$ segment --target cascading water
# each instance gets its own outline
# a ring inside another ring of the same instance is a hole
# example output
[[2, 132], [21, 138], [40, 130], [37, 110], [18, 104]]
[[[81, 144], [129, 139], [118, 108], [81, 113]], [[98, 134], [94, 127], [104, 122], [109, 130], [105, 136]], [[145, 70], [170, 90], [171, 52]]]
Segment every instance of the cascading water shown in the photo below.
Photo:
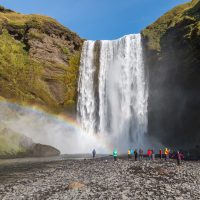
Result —
[[140, 34], [136, 34], [132, 35], [128, 35], [115, 41], [86, 41], [83, 47], [81, 59], [78, 92], [79, 93], [77, 106], [78, 118], [84, 130], [91, 134], [101, 134], [110, 139], [113, 146], [117, 146], [121, 148], [127, 148], [127, 145], [134, 145], [134, 147], [142, 147], [145, 143], [145, 135], [147, 131], [147, 110], [148, 88], [143, 59], [142, 47]]

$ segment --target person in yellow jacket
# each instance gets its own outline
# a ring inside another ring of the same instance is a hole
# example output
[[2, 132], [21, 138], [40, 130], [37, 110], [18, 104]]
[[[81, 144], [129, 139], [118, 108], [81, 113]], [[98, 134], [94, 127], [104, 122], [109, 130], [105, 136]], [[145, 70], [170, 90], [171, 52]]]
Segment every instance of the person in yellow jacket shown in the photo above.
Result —
[[129, 147], [128, 152], [128, 161], [131, 157], [131, 151]]
[[165, 160], [168, 160], [169, 158], [169, 156], [170, 150], [167, 148], [166, 147], [164, 152], [165, 154]]

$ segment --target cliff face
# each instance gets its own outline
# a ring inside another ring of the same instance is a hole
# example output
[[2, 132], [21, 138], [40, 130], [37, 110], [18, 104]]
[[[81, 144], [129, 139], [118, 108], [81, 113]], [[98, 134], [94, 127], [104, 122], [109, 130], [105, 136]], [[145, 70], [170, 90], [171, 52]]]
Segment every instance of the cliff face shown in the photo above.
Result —
[[168, 12], [154, 23], [146, 28], [142, 33], [146, 52], [146, 61], [149, 71], [149, 88], [150, 92], [149, 97], [149, 134], [158, 138], [166, 145], [186, 148], [200, 144], [200, 60], [200, 0], [193, 0], [192, 2], [179, 6]]
[[53, 19], [45, 16], [37, 15], [23, 15], [4, 8], [0, 6], [0, 96], [19, 102], [38, 103], [49, 107], [51, 110], [56, 109], [64, 109], [75, 104], [76, 99], [77, 83], [78, 71], [79, 67], [80, 53], [83, 41], [79, 36], [61, 25]]

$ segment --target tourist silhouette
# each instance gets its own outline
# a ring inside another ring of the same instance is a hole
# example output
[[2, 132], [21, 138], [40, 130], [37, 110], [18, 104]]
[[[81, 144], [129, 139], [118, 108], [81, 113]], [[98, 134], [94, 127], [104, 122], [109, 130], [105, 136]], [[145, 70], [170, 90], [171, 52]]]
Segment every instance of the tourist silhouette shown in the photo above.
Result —
[[92, 152], [93, 158], [95, 158], [96, 154], [96, 150], [94, 148]]

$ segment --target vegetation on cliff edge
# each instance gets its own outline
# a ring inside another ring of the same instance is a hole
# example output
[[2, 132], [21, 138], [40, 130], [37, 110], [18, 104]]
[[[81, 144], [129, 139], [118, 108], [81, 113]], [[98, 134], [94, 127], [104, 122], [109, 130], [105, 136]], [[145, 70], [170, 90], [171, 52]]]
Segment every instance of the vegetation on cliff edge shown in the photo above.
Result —
[[[171, 10], [161, 17], [155, 22], [142, 31], [142, 33], [143, 37], [147, 40], [149, 49], [157, 51], [160, 51], [160, 41], [162, 37], [166, 32], [166, 31], [180, 23], [184, 21], [188, 21], [187, 22], [190, 27], [192, 33], [192, 29], [197, 28], [200, 32], [200, 20], [199, 22], [200, 16], [200, 1], [198, 0], [192, 0], [191, 2], [180, 5]], [[186, 35], [187, 38], [190, 35]]]

